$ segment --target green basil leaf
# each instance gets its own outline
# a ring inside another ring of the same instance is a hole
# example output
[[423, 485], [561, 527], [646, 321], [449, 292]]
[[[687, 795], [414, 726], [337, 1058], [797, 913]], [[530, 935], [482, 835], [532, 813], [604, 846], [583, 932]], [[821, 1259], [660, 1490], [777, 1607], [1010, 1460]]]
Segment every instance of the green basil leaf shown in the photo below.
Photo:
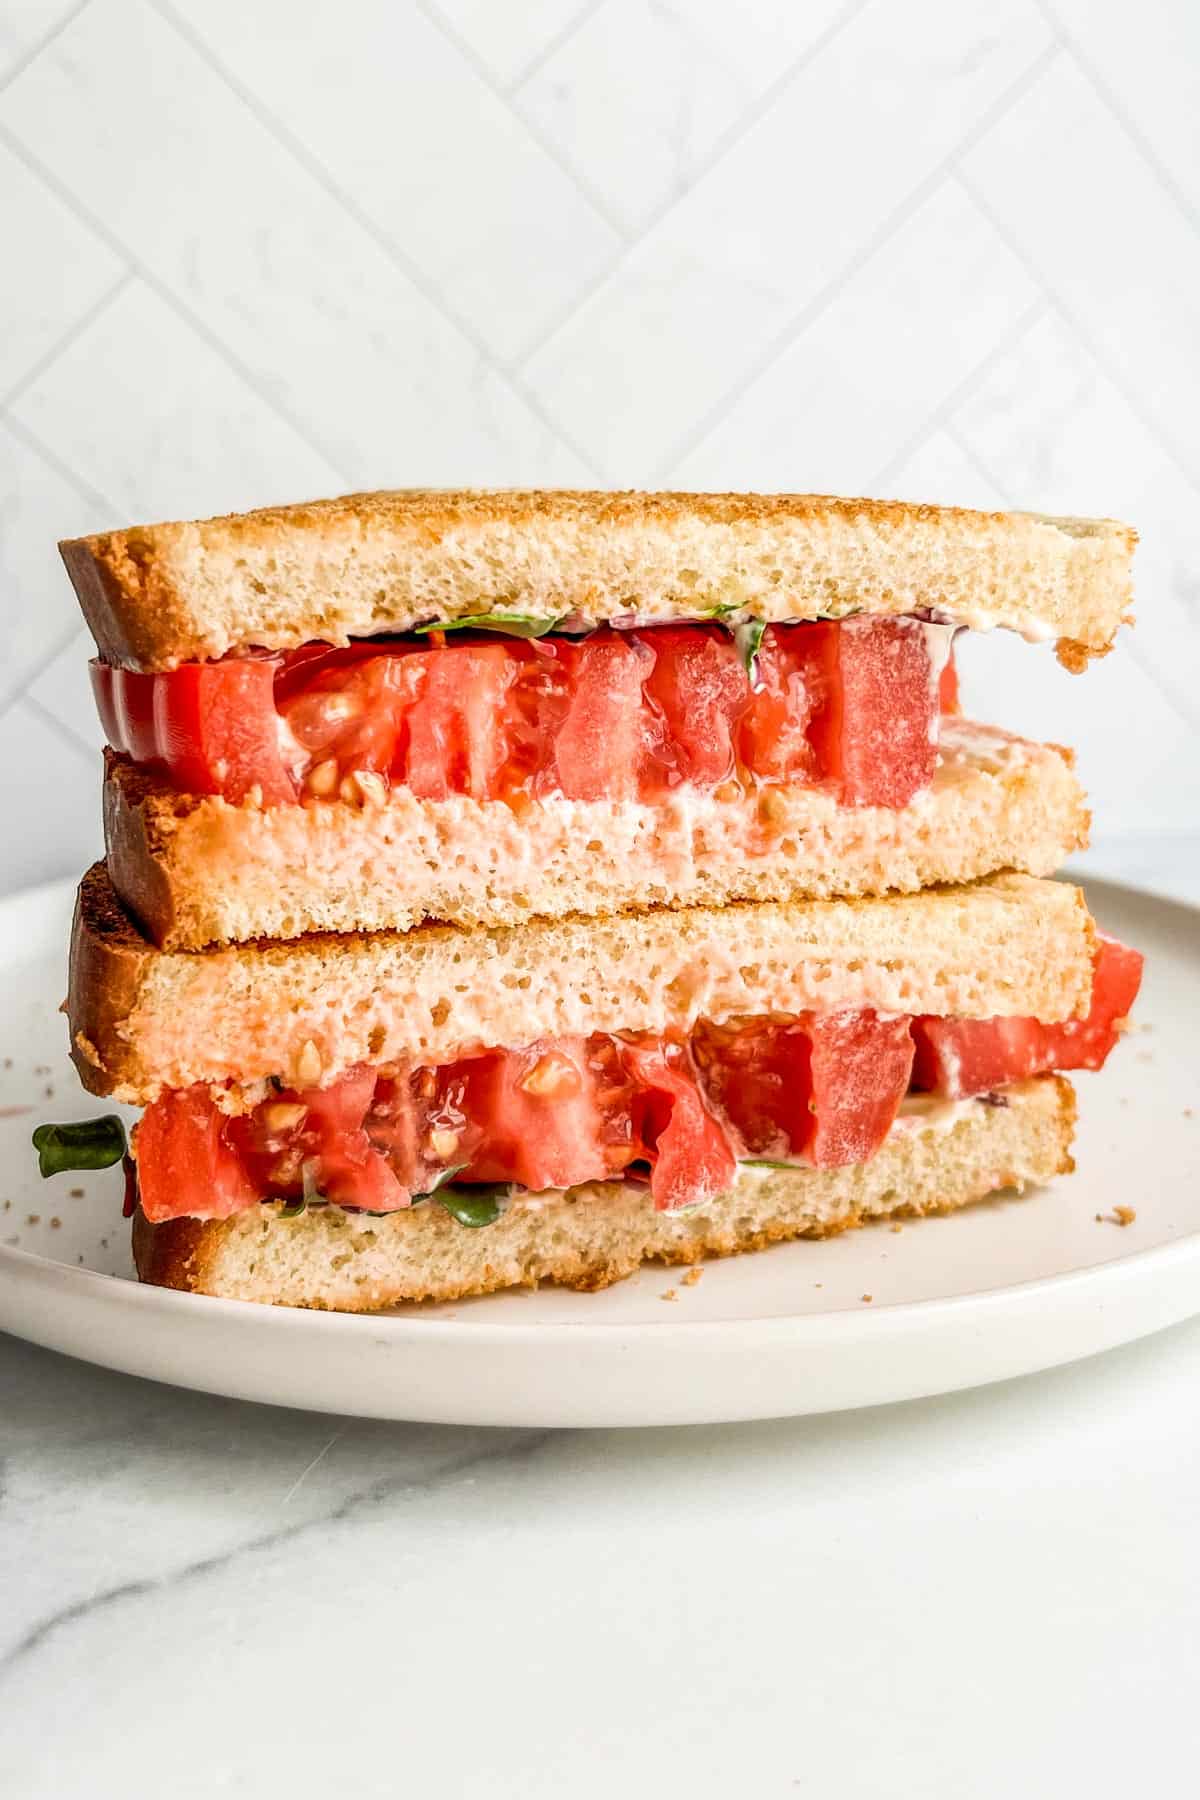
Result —
[[104, 1169], [121, 1160], [126, 1153], [126, 1136], [123, 1121], [116, 1115], [106, 1115], [98, 1118], [67, 1124], [42, 1124], [32, 1133], [32, 1142], [38, 1152], [40, 1173], [45, 1178], [67, 1171]]
[[283, 1219], [294, 1219], [304, 1214], [307, 1210], [308, 1202], [303, 1196], [286, 1202], [280, 1206], [276, 1217]]
[[747, 1167], [781, 1170], [794, 1169], [807, 1166], [798, 1160], [790, 1161], [779, 1161], [764, 1159], [740, 1159], [740, 1166]]
[[736, 650], [749, 678], [752, 687], [758, 687], [757, 670], [757, 659], [766, 628], [765, 622], [757, 619], [733, 627], [733, 634]]
[[433, 1198], [460, 1224], [473, 1229], [491, 1225], [500, 1217], [510, 1196], [509, 1184], [488, 1187], [481, 1186], [473, 1187], [448, 1185], [435, 1190]]
[[452, 1166], [441, 1171], [431, 1187], [423, 1192], [412, 1195], [411, 1202], [414, 1206], [435, 1196], [441, 1188], [452, 1182], [468, 1165], [464, 1164]]
[[555, 630], [559, 620], [544, 620], [513, 612], [496, 611], [485, 614], [474, 615], [446, 621], [433, 621], [413, 628], [418, 636], [436, 632], [451, 632], [468, 629], [495, 633], [528, 639], [540, 638]]

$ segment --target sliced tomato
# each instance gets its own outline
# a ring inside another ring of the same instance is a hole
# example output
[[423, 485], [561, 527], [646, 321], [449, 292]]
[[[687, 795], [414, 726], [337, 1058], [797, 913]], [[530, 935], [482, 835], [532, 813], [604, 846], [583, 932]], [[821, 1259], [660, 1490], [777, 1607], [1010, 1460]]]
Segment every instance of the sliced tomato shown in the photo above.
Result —
[[364, 1067], [349, 1070], [339, 1081], [326, 1088], [301, 1089], [286, 1097], [306, 1106], [307, 1115], [298, 1133], [305, 1155], [315, 1159], [314, 1179], [323, 1197], [336, 1203], [371, 1211], [389, 1211], [408, 1204], [411, 1197], [386, 1158], [371, 1141], [364, 1126], [376, 1090], [376, 1073]]
[[257, 1202], [261, 1193], [239, 1153], [227, 1142], [224, 1118], [203, 1087], [166, 1091], [146, 1109], [133, 1135], [140, 1201], [145, 1216], [152, 1224], [181, 1215], [210, 1220], [226, 1218]]
[[111, 746], [141, 763], [162, 761], [181, 790], [202, 794], [222, 794], [237, 803], [256, 787], [267, 805], [296, 799], [296, 786], [280, 755], [279, 723], [274, 704], [275, 660], [246, 658], [205, 664], [185, 664], [167, 674], [148, 675], [92, 663], [92, 685]]
[[836, 678], [835, 627], [818, 625], [791, 628], [767, 627], [757, 656], [755, 686], [750, 692], [738, 728], [738, 758], [748, 772], [765, 781], [811, 784], [820, 780], [824, 772], [810, 734], [815, 719], [826, 702], [832, 681]]
[[843, 804], [902, 807], [931, 780], [936, 763], [938, 683], [930, 654], [931, 628], [915, 620], [854, 617], [836, 626], [837, 680], [831, 684], [830, 701], [814, 733], [825, 768], [838, 783]]
[[637, 1084], [632, 1113], [633, 1135], [651, 1163], [650, 1186], [656, 1209], [670, 1211], [711, 1200], [730, 1190], [736, 1175], [736, 1158], [728, 1135], [705, 1104], [689, 1054], [684, 1046], [647, 1037], [621, 1041], [620, 1056]]
[[881, 1017], [871, 1010], [805, 1014], [804, 1024], [811, 1044], [811, 1099], [810, 1130], [803, 1151], [816, 1167], [844, 1166], [866, 1161], [875, 1154], [890, 1130], [909, 1083], [914, 1051], [908, 1016]]
[[818, 1166], [835, 1166], [867, 1160], [886, 1137], [908, 1085], [914, 1051], [907, 1017], [881, 1018], [871, 1011], [844, 1011], [830, 1014], [808, 1013], [788, 1022], [754, 1020], [730, 1027], [703, 1025], [697, 1030], [694, 1053], [703, 1072], [704, 1089], [752, 1155], [763, 1157], [803, 1157]]
[[495, 1051], [454, 1064], [439, 1087], [440, 1106], [460, 1114], [466, 1123], [459, 1148], [448, 1152], [447, 1161], [468, 1163], [461, 1179], [468, 1182], [514, 1182], [535, 1191], [604, 1178], [612, 1172], [603, 1144], [600, 1117], [586, 1039], [561, 1037], [550, 1043], [537, 1043], [517, 1052]]
[[638, 636], [642, 645], [651, 651], [654, 660], [644, 685], [648, 706], [661, 722], [657, 752], [668, 787], [687, 781], [709, 789], [727, 778], [734, 769], [734, 733], [750, 696], [748, 677], [729, 634], [716, 628], [661, 626]]
[[942, 715], [955, 716], [960, 715], [961, 709], [958, 674], [952, 642], [948, 649], [946, 658], [939, 680], [939, 710]]
[[492, 797], [508, 752], [504, 723], [506, 697], [520, 667], [503, 644], [464, 645], [428, 652], [428, 666], [421, 695], [407, 715], [407, 748], [403, 774], [406, 785], [421, 798], [441, 799], [458, 792], [482, 799]]
[[1048, 1026], [1032, 1018], [1000, 1018], [973, 1020], [924, 1017], [913, 1020], [912, 1029], [916, 1050], [913, 1074], [914, 1086], [954, 1098], [985, 1092], [1052, 1070], [1100, 1069], [1115, 1044], [1140, 987], [1144, 957], [1101, 933], [1095, 956], [1091, 1005], [1086, 1017]]
[[762, 1019], [718, 1026], [702, 1020], [693, 1034], [693, 1051], [707, 1097], [751, 1155], [765, 1158], [800, 1155], [811, 1132], [811, 1042], [802, 1021], [783, 1023]]
[[[337, 777], [358, 769], [389, 775], [402, 765], [407, 718], [422, 692], [428, 664], [419, 654], [399, 651], [354, 657], [338, 651], [302, 666], [304, 680], [290, 666], [276, 684], [275, 704], [311, 770], [336, 763]], [[337, 780], [328, 783], [330, 792], [336, 791]]]
[[559, 653], [569, 680], [569, 701], [552, 750], [559, 791], [566, 797], [582, 801], [637, 799], [646, 744], [643, 708], [643, 682], [651, 671], [651, 655], [633, 638], [610, 632], [600, 632], [576, 645], [562, 646]]

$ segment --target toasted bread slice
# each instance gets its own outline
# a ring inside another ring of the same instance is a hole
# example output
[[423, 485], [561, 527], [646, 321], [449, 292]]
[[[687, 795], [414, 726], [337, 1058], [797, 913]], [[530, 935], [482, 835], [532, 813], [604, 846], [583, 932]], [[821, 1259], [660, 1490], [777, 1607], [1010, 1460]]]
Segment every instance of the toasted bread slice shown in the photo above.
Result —
[[114, 889], [151, 939], [163, 949], [192, 949], [262, 937], [291, 938], [310, 932], [406, 930], [429, 918], [466, 925], [518, 924], [532, 918], [606, 914], [647, 906], [718, 905], [726, 901], [869, 895], [971, 880], [1007, 868], [1044, 876], [1087, 842], [1088, 811], [1068, 753], [950, 718], [943, 722], [941, 762], [931, 787], [902, 809], [842, 806], [820, 788], [782, 787], [728, 799], [697, 791], [652, 804], [543, 799], [517, 813], [502, 801], [424, 800], [398, 788], [380, 805], [349, 806], [336, 799], [268, 808], [180, 794], [165, 778], [109, 753], [105, 794], [106, 857]]
[[134, 527], [65, 542], [61, 552], [96, 642], [109, 662], [152, 671], [258, 646], [274, 650], [410, 630], [425, 623], [509, 614], [579, 630], [603, 621], [645, 622], [712, 617], [801, 621], [866, 612], [894, 615], [928, 611], [965, 626], [1008, 626], [1034, 639], [1058, 639], [1060, 656], [1071, 668], [1108, 649], [1130, 603], [1134, 530], [1115, 521], [1053, 518], [820, 496], [557, 491], [412, 490], [359, 495], [203, 521]]
[[282, 1305], [360, 1312], [411, 1300], [450, 1300], [549, 1280], [592, 1290], [624, 1278], [646, 1259], [678, 1264], [755, 1249], [796, 1237], [822, 1237], [878, 1219], [954, 1210], [1003, 1188], [1024, 1188], [1070, 1171], [1075, 1102], [1070, 1083], [1047, 1075], [1016, 1085], [987, 1101], [950, 1102], [897, 1120], [883, 1146], [868, 1163], [830, 1169], [741, 1166], [734, 1190], [714, 1201], [680, 1212], [657, 1212], [645, 1185], [608, 1182], [545, 1195], [518, 1195], [495, 1225], [469, 1231], [433, 1202], [381, 1216], [352, 1215], [330, 1206], [287, 1220], [274, 1202], [252, 1208], [224, 1221], [175, 1220], [155, 1226], [136, 1213], [132, 1237], [138, 1273], [145, 1282], [217, 1296]]
[[74, 922], [68, 1007], [74, 1059], [86, 1088], [137, 1104], [193, 1083], [250, 1085], [273, 1077], [312, 1086], [359, 1064], [440, 1063], [480, 1049], [596, 1032], [689, 1030], [696, 1020], [845, 1008], [972, 1017], [1033, 1015], [1052, 1023], [1085, 1012], [1090, 999], [1094, 929], [1080, 889], [1017, 875], [907, 896], [658, 910], [597, 920], [566, 919], [484, 930], [438, 925], [411, 932], [312, 937], [195, 953], [158, 952], [136, 929], [115, 898], [103, 863], [84, 876]]

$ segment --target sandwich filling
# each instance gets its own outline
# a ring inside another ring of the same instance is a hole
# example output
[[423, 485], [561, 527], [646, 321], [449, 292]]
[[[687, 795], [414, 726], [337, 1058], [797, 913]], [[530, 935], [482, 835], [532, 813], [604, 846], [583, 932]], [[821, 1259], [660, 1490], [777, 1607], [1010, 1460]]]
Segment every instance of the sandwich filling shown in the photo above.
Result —
[[271, 806], [331, 799], [360, 806], [383, 802], [394, 785], [430, 801], [460, 795], [521, 805], [551, 796], [587, 801], [659, 801], [683, 788], [752, 790], [785, 784], [825, 788], [846, 806], [902, 807], [929, 785], [937, 763], [939, 714], [957, 709], [950, 625], [861, 616], [835, 622], [782, 625], [664, 625], [638, 629], [600, 628], [580, 638], [434, 630], [420, 638], [363, 640], [338, 649], [315, 643], [288, 653], [242, 655], [149, 675], [92, 662], [93, 688], [109, 744], [139, 764], [164, 766], [179, 791]]
[[1142, 957], [1111, 939], [1100, 937], [1088, 1016], [1049, 1026], [1031, 1018], [947, 1019], [850, 1010], [696, 1023], [688, 1034], [609, 1034], [540, 1040], [517, 1049], [491, 1048], [438, 1066], [351, 1069], [328, 1087], [282, 1085], [250, 1105], [235, 1092], [199, 1086], [164, 1093], [148, 1107], [134, 1135], [138, 1197], [146, 1218], [154, 1223], [177, 1217], [224, 1218], [264, 1201], [283, 1202], [286, 1211], [321, 1202], [381, 1213], [436, 1199], [465, 1224], [490, 1223], [513, 1187], [537, 1192], [614, 1179], [646, 1180], [657, 1209], [670, 1211], [712, 1200], [730, 1189], [740, 1160], [831, 1167], [865, 1162], [880, 1148], [910, 1090], [954, 1101], [978, 1095], [1003, 1103], [1004, 1086], [1044, 1072], [1100, 1068], [1116, 1041], [1140, 984]]

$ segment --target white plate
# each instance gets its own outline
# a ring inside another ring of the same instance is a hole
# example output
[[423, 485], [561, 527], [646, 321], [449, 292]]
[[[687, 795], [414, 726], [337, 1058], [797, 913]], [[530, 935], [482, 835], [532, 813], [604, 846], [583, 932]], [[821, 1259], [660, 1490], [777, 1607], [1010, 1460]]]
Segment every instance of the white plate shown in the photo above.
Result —
[[[1097, 917], [1148, 955], [1138, 1026], [1101, 1075], [1082, 1076], [1078, 1174], [1024, 1200], [1006, 1199], [891, 1231], [880, 1227], [708, 1264], [697, 1286], [681, 1287], [678, 1272], [654, 1267], [598, 1295], [546, 1289], [368, 1318], [275, 1309], [141, 1287], [133, 1279], [119, 1170], [40, 1181], [29, 1137], [35, 1122], [87, 1116], [103, 1108], [81, 1092], [66, 1055], [62, 1000], [71, 890], [57, 885], [0, 902], [0, 979], [6, 1000], [0, 1041], [0, 1327], [42, 1344], [121, 1370], [223, 1394], [302, 1407], [398, 1419], [497, 1425], [593, 1425], [719, 1422], [867, 1405], [958, 1389], [1068, 1361], [1135, 1338], [1200, 1311], [1200, 1103], [1195, 1032], [1200, 1013], [1200, 912], [1099, 882], [1088, 889]], [[1137, 1221], [1122, 1229], [1112, 1217], [1114, 1206], [1134, 1206]]]

